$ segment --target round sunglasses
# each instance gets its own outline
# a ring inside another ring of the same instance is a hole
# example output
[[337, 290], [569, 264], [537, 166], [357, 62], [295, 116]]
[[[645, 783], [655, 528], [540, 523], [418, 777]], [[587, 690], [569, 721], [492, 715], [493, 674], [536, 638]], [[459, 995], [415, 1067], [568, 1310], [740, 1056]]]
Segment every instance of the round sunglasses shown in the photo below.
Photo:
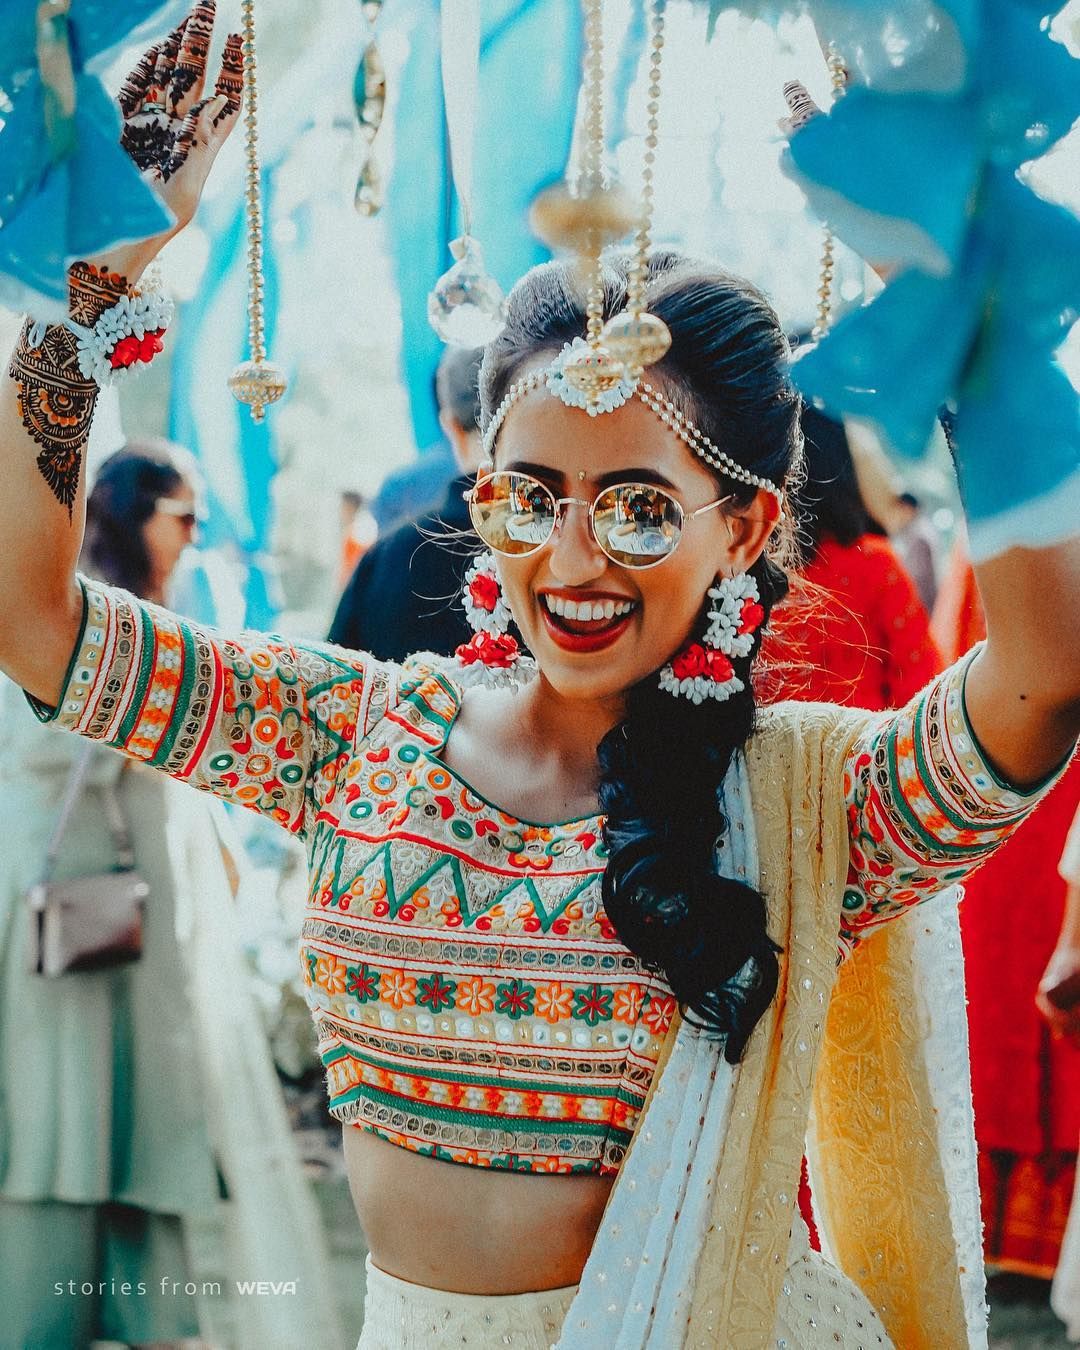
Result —
[[629, 482], [606, 487], [591, 501], [573, 497], [558, 498], [541, 480], [525, 473], [496, 472], [482, 478], [464, 494], [475, 531], [490, 549], [507, 556], [526, 556], [545, 546], [552, 538], [565, 507], [574, 503], [587, 509], [592, 536], [607, 558], [621, 566], [638, 569], [656, 566], [671, 556], [681, 539], [684, 524], [722, 505], [730, 496], [721, 497], [693, 511], [687, 511], [671, 493], [653, 484]]

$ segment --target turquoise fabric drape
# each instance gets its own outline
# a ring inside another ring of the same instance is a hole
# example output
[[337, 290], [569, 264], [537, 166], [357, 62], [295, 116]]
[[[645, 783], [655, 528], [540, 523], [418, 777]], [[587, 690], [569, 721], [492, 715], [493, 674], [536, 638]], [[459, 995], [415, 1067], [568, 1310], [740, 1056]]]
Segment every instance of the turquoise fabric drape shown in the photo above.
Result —
[[94, 72], [108, 52], [132, 38], [133, 32], [151, 18], [163, 28], [180, 7], [178, 0], [130, 0], [119, 9], [107, 0], [79, 0], [68, 17], [51, 20], [55, 41], [69, 51], [76, 100], [70, 116], [46, 115], [50, 98], [38, 66], [36, 28], [37, 0], [2, 0], [0, 10], [0, 303], [13, 308], [27, 308], [43, 319], [62, 317], [66, 312], [66, 267], [74, 260], [166, 229], [173, 220], [119, 145], [119, 112]]
[[[483, 5], [480, 64], [480, 104], [476, 128], [473, 232], [482, 244], [488, 268], [505, 289], [549, 253], [528, 233], [527, 208], [539, 189], [562, 174], [568, 156], [580, 73], [579, 7], [561, 0], [493, 0]], [[409, 57], [401, 78], [395, 125], [395, 161], [384, 211], [400, 294], [403, 326], [402, 360], [417, 444], [422, 450], [441, 441], [431, 381], [443, 346], [427, 322], [427, 293], [452, 261], [447, 245], [460, 231], [450, 185], [439, 60], [439, 10], [437, 0], [388, 0], [379, 22], [381, 33], [397, 27], [409, 33]]]
[[[1073, 212], [1040, 199], [1017, 175], [1021, 165], [1046, 151], [1069, 130], [1080, 111], [1080, 63], [1047, 33], [1043, 4], [1012, 0], [939, 0], [941, 21], [919, 50], [922, 66], [936, 72], [937, 85], [897, 93], [881, 87], [853, 87], [825, 117], [813, 119], [791, 140], [787, 166], [823, 218], [863, 256], [900, 269], [880, 298], [843, 321], [794, 368], [803, 393], [834, 414], [869, 418], [898, 455], [921, 455], [942, 402], [955, 408], [954, 439], [973, 557], [978, 561], [1015, 545], [1048, 545], [1074, 531], [1080, 516], [1080, 402], [1055, 357], [1080, 309], [1080, 223]], [[914, 2], [905, 16], [909, 31], [922, 9]]]

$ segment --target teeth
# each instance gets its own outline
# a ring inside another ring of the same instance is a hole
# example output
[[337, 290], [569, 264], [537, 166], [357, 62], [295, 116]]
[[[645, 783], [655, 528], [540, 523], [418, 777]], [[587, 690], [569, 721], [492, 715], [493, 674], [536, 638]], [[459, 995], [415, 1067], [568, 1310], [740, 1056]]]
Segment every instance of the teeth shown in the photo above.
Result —
[[572, 620], [589, 622], [610, 621], [617, 616], [621, 617], [631, 612], [634, 603], [610, 600], [593, 602], [568, 600], [562, 597], [545, 594], [542, 598], [549, 612], [557, 616]]

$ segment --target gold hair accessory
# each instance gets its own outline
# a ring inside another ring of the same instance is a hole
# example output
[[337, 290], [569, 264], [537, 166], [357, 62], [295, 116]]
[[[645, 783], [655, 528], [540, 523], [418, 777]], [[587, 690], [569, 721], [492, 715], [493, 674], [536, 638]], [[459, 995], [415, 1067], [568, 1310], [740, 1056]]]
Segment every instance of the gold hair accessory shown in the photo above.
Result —
[[533, 391], [541, 389], [572, 407], [582, 408], [592, 416], [611, 411], [635, 397], [701, 459], [728, 478], [768, 492], [775, 497], [783, 512], [784, 493], [772, 480], [752, 472], [720, 448], [660, 390], [642, 379], [635, 384], [621, 378], [597, 395], [593, 403], [587, 403], [584, 394], [567, 377], [573, 356], [587, 349], [582, 338], [576, 338], [548, 366], [533, 370], [510, 385], [483, 434], [482, 445], [486, 460], [492, 463], [496, 438], [511, 407]]

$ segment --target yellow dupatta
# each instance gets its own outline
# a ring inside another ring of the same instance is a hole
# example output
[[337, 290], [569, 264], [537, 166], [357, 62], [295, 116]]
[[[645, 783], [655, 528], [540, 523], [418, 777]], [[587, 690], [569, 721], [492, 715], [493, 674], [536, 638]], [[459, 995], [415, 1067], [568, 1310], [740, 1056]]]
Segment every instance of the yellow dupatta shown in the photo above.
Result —
[[923, 1051], [925, 1034], [912, 981], [915, 935], [910, 918], [876, 934], [837, 974], [837, 924], [849, 853], [842, 785], [848, 751], [873, 714], [813, 705], [765, 709], [747, 751], [762, 887], [768, 899], [770, 930], [783, 947], [779, 993], [756, 1029], [739, 1072], [709, 1227], [698, 1265], [686, 1347], [761, 1350], [770, 1343], [783, 1279], [804, 1144], [812, 1116], [811, 1163], [826, 1239], [844, 1273], [863, 1288], [901, 1350], [957, 1350], [970, 1344], [934, 1107]]

